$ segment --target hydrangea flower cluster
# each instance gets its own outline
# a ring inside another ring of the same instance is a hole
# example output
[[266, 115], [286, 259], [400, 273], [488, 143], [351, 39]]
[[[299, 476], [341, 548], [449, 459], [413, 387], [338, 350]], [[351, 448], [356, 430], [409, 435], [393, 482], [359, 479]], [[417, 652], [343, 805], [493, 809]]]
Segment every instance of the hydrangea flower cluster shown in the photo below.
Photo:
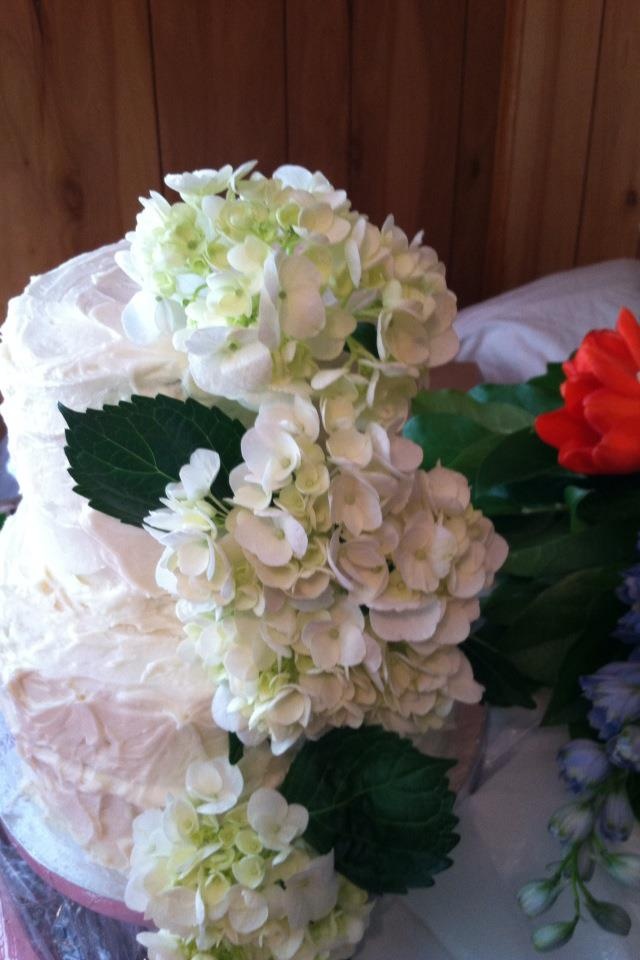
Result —
[[275, 753], [286, 751], [301, 735], [316, 736], [328, 727], [376, 722], [405, 733], [440, 725], [456, 700], [475, 702], [482, 694], [459, 647], [478, 614], [478, 598], [506, 557], [506, 544], [471, 503], [467, 480], [448, 469], [419, 470], [423, 451], [400, 434], [416, 389], [427, 384], [429, 369], [450, 360], [456, 352], [455, 304], [434, 251], [408, 239], [389, 219], [380, 230], [351, 208], [344, 191], [335, 190], [323, 175], [287, 165], [267, 179], [246, 166], [167, 177], [182, 200], [172, 205], [156, 194], [147, 200], [120, 264], [142, 286], [123, 313], [123, 329], [138, 343], [162, 338], [189, 358], [186, 388], [204, 402], [228, 404], [248, 427], [241, 444], [243, 461], [229, 475], [233, 496], [221, 503], [209, 491], [221, 465], [216, 451], [197, 450], [165, 495], [164, 506], [147, 517], [147, 528], [164, 546], [157, 582], [175, 595], [187, 635], [183, 653], [203, 661], [215, 686], [213, 719], [250, 746], [269, 738]]
[[171, 798], [163, 810], [147, 810], [134, 822], [134, 845], [125, 902], [132, 909], [141, 911], [158, 926], [160, 932], [140, 934], [139, 940], [149, 949], [151, 960], [209, 960], [340, 960], [351, 956], [355, 945], [364, 935], [371, 906], [366, 893], [335, 872], [332, 853], [319, 856], [301, 839], [309, 818], [305, 806], [288, 803], [274, 787], [282, 776], [282, 767], [266, 749], [256, 749], [234, 766], [224, 757], [192, 763], [187, 772], [185, 796]]
[[269, 180], [253, 170], [254, 162], [234, 170], [230, 167], [168, 176], [166, 182], [182, 199], [172, 205], [157, 192], [143, 200], [135, 231], [127, 235], [131, 247], [116, 256], [120, 265], [141, 287], [123, 313], [123, 327], [132, 340], [144, 344], [170, 337], [175, 348], [187, 353], [192, 390], [234, 401], [254, 411], [273, 393], [313, 398], [317, 406], [325, 405], [334, 429], [351, 427], [356, 420], [398, 427], [407, 417], [409, 400], [426, 381], [429, 368], [448, 362], [456, 353], [458, 341], [452, 326], [456, 302], [445, 283], [444, 268], [431, 248], [422, 245], [420, 234], [411, 243], [390, 217], [380, 230], [352, 209], [344, 191], [334, 189], [324, 176], [293, 166], [281, 166]]
[[507, 551], [503, 540], [495, 534], [491, 523], [472, 507], [466, 479], [440, 466], [428, 472], [416, 469], [423, 454], [416, 444], [370, 423], [363, 432], [352, 428], [330, 434], [323, 446], [319, 443], [320, 417], [310, 402], [297, 397], [266, 404], [242, 439], [243, 463], [230, 475], [234, 495], [227, 505], [216, 502], [208, 492], [220, 466], [216, 452], [198, 450], [181, 472], [181, 483], [168, 486], [165, 507], [147, 517], [148, 529], [165, 547], [158, 569], [158, 582], [179, 597], [178, 613], [186, 623], [185, 655], [202, 659], [216, 685], [212, 713], [218, 726], [235, 732], [248, 745], [270, 738], [275, 754], [287, 750], [301, 735], [316, 736], [329, 726], [358, 726], [367, 721], [406, 733], [440, 726], [455, 701], [475, 702], [482, 694], [459, 647], [478, 614], [478, 593], [489, 586]]

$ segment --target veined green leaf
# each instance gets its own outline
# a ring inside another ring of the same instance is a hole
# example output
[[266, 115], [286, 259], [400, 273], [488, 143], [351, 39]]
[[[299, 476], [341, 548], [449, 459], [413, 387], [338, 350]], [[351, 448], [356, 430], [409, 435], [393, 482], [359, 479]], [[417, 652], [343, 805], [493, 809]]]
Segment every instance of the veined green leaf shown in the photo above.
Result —
[[470, 394], [455, 390], [444, 389], [435, 391], [423, 391], [414, 398], [411, 409], [415, 415], [448, 414], [468, 418], [491, 432], [503, 434], [509, 434], [531, 425], [533, 421], [532, 415], [519, 407], [504, 403], [480, 403]]
[[406, 739], [377, 727], [364, 727], [357, 730], [343, 728], [332, 731], [316, 742], [307, 742], [296, 756], [280, 789], [289, 803], [302, 803], [309, 811], [310, 819], [305, 838], [320, 854], [334, 849], [336, 870], [370, 893], [405, 892], [408, 888], [431, 886], [434, 874], [450, 865], [449, 853], [459, 838], [453, 833], [457, 820], [452, 811], [454, 795], [449, 788], [446, 773], [454, 761], [431, 758], [422, 754]]
[[130, 401], [122, 401], [117, 405], [80, 413], [59, 405], [68, 426], [65, 451], [69, 462], [69, 471], [76, 484], [74, 491], [88, 499], [92, 507], [125, 523], [140, 526], [150, 510], [158, 507], [168, 483], [178, 481], [180, 468], [188, 462], [192, 453], [199, 448], [215, 450], [220, 455], [221, 467], [211, 490], [219, 499], [230, 495], [229, 472], [242, 460], [239, 444], [246, 428], [214, 407], [210, 408], [191, 399], [181, 401], [162, 395], [152, 397], [133, 396]]

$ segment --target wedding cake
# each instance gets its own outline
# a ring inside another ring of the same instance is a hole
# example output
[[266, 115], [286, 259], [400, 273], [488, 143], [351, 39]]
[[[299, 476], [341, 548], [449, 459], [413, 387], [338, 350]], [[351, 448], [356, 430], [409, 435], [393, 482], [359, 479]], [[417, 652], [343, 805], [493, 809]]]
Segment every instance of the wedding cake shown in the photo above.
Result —
[[[298, 908], [305, 895], [286, 893], [301, 870], [333, 870], [333, 852], [313, 861], [324, 841], [305, 830], [309, 811], [274, 792], [295, 756], [307, 763], [306, 743], [369, 728], [375, 738], [441, 728], [456, 702], [477, 702], [482, 693], [460, 648], [479, 609], [477, 599], [505, 558], [505, 543], [471, 503], [468, 482], [450, 469], [420, 470], [423, 449], [402, 435], [414, 395], [428, 384], [428, 371], [455, 356], [455, 303], [434, 250], [407, 239], [391, 218], [378, 230], [319, 174], [284, 166], [267, 180], [248, 166], [167, 177], [182, 199], [175, 205], [152, 193], [127, 241], [76, 258], [33, 281], [9, 307], [0, 350], [0, 378], [11, 453], [23, 500], [0, 535], [0, 693], [3, 710], [29, 774], [28, 788], [61, 828], [71, 831], [93, 860], [126, 872], [134, 843], [128, 902], [170, 931], [153, 956], [201, 956], [213, 943], [231, 944], [229, 957], [345, 957], [362, 933], [363, 901], [345, 879], [321, 881], [332, 893], [324, 907]], [[438, 800], [443, 837], [452, 845], [450, 800]], [[428, 870], [443, 869], [446, 844], [429, 861]], [[231, 766], [230, 735], [246, 756]], [[290, 800], [297, 788], [288, 776], [284, 790]], [[313, 927], [331, 917], [331, 934]], [[236, 852], [220, 867], [221, 848]]]
[[132, 819], [144, 808], [161, 805], [167, 793], [182, 785], [188, 764], [209, 754], [218, 736], [210, 715], [211, 690], [205, 677], [176, 654], [182, 631], [172, 599], [155, 584], [154, 570], [161, 551], [154, 540], [142, 531], [92, 510], [74, 491], [64, 451], [64, 421], [56, 406], [60, 401], [75, 409], [112, 403], [135, 394], [182, 394], [183, 355], [152, 347], [142, 350], [124, 336], [119, 317], [136, 288], [114, 262], [115, 245], [79, 257], [32, 281], [23, 295], [11, 301], [0, 354], [0, 380], [4, 397], [2, 412], [9, 431], [11, 455], [23, 498], [18, 513], [8, 519], [0, 537], [0, 656], [2, 667], [2, 706], [21, 753], [33, 773], [32, 787], [46, 806], [98, 860], [122, 870], [128, 862]]

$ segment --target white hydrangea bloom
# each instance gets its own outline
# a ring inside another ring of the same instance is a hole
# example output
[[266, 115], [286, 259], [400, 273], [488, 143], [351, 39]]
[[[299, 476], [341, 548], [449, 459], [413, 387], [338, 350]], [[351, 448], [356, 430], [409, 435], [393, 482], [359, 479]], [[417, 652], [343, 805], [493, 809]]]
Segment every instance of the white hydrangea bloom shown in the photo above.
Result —
[[181, 958], [227, 960], [338, 960], [363, 937], [371, 908], [367, 895], [334, 871], [333, 854], [315, 855], [301, 838], [309, 822], [306, 808], [288, 802], [275, 788], [284, 775], [284, 769], [275, 772], [274, 786], [253, 786], [270, 779], [271, 752], [257, 747], [234, 768], [237, 778], [234, 802], [217, 811], [201, 799], [219, 795], [217, 779], [230, 781], [227, 757], [216, 757], [188, 769], [185, 796], [170, 800], [164, 810], [145, 813], [135, 820], [131, 871], [125, 897], [130, 908], [140, 911], [162, 929], [155, 933], [143, 933], [140, 940], [158, 960]]

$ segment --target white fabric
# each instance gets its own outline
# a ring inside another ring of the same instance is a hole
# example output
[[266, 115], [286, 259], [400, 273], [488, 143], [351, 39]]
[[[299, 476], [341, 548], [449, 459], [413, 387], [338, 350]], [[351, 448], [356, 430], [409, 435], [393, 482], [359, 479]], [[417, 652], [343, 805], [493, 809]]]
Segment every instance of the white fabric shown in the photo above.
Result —
[[543, 373], [547, 362], [565, 360], [590, 329], [614, 326], [620, 309], [623, 305], [640, 316], [640, 260], [614, 260], [549, 276], [461, 311], [456, 322], [456, 328], [461, 340], [461, 348], [457, 360], [477, 362], [485, 382], [516, 382]]

